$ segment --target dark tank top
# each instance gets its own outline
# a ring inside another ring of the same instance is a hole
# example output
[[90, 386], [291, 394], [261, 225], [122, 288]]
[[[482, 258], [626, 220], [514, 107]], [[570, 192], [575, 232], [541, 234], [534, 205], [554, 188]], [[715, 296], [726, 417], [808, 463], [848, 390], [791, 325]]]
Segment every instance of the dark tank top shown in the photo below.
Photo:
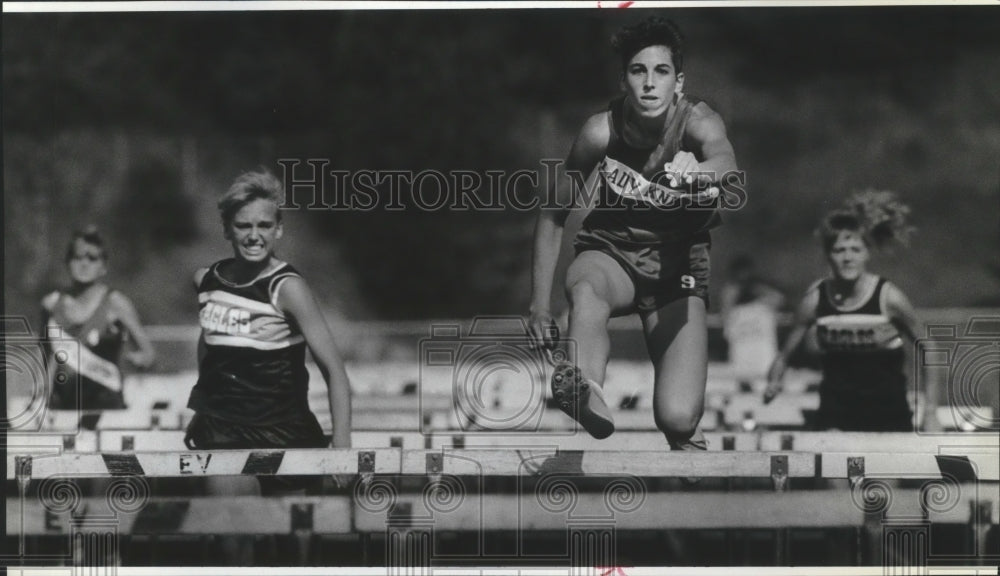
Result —
[[223, 261], [212, 265], [198, 287], [199, 319], [205, 344], [205, 354], [199, 366], [199, 377], [187, 405], [197, 412], [240, 424], [269, 424], [296, 418], [308, 409], [308, 374], [305, 364], [305, 339], [298, 327], [276, 306], [276, 293], [282, 281], [299, 275], [292, 266], [285, 264], [247, 284], [239, 285], [223, 279], [217, 271]]
[[686, 126], [693, 109], [700, 101], [677, 94], [668, 112], [658, 145], [647, 148], [636, 148], [628, 144], [623, 135], [624, 128], [625, 98], [616, 99], [609, 104], [608, 116], [611, 135], [604, 158], [598, 166], [600, 181], [597, 202], [583, 223], [583, 228], [589, 231], [599, 231], [614, 240], [626, 244], [656, 244], [690, 237], [720, 225], [721, 219], [718, 213], [718, 200], [702, 195], [692, 195], [690, 190], [679, 191], [670, 188], [662, 166], [674, 158], [677, 152], [684, 150], [684, 135]]
[[906, 380], [903, 369], [904, 361], [903, 342], [898, 330], [883, 310], [882, 298], [886, 280], [879, 278], [871, 295], [860, 305], [849, 310], [839, 309], [833, 304], [826, 281], [819, 283], [819, 299], [816, 310], [817, 324], [817, 341], [824, 353], [822, 358], [823, 378], [820, 393], [822, 402], [846, 408], [854, 407], [864, 411], [878, 410], [893, 411], [908, 410]]
[[108, 287], [93, 313], [82, 322], [71, 321], [66, 311], [66, 294], [60, 292], [49, 317], [47, 331], [50, 336], [47, 343], [52, 353], [50, 359], [52, 382], [52, 393], [51, 408], [70, 410], [78, 408], [86, 410], [119, 409], [125, 407], [122, 391], [123, 379], [119, 366], [126, 335], [119, 322], [110, 318], [110, 300], [114, 291]]

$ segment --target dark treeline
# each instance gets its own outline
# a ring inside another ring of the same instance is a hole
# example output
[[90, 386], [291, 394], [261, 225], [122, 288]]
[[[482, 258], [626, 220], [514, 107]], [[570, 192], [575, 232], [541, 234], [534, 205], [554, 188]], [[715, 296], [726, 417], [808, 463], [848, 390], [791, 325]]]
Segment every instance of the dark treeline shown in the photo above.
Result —
[[[328, 159], [333, 170], [475, 171], [541, 170], [541, 158], [561, 158], [587, 115], [602, 108], [617, 89], [619, 64], [607, 43], [616, 27], [645, 15], [626, 11], [490, 11], [428, 11], [4, 15], [3, 28], [4, 214], [8, 308], [33, 310], [38, 297], [62, 278], [61, 246], [73, 226], [96, 220], [111, 236], [118, 284], [135, 292], [150, 322], [188, 322], [193, 304], [184, 279], [194, 267], [226, 253], [213, 209], [213, 198], [238, 171], [264, 165], [280, 172], [279, 159]], [[751, 250], [774, 281], [796, 293], [825, 269], [810, 233], [820, 215], [854, 187], [875, 186], [897, 190], [911, 203], [920, 233], [909, 250], [877, 262], [922, 306], [1000, 304], [1000, 193], [996, 161], [1000, 154], [1000, 48], [994, 38], [998, 11], [981, 8], [936, 8], [744, 9], [690, 9], [670, 11], [689, 37], [688, 91], [704, 98], [724, 115], [748, 182], [749, 202], [715, 235], [716, 289], [724, 279], [724, 263], [738, 251]], [[520, 211], [416, 211], [409, 188], [397, 190], [406, 210], [316, 210], [290, 214], [289, 258], [303, 266], [324, 297], [353, 317], [410, 318], [520, 312], [527, 305], [532, 214]], [[515, 192], [530, 196], [531, 186], [522, 181]]]

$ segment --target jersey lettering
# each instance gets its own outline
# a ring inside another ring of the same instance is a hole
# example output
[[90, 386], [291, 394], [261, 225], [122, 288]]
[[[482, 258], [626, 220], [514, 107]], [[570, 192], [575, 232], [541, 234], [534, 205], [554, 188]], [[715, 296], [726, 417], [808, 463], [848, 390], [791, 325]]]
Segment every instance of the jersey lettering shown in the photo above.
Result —
[[618, 196], [629, 198], [664, 207], [674, 205], [679, 201], [676, 193], [664, 187], [646, 180], [641, 174], [613, 158], [605, 157], [602, 166], [602, 170], [605, 182], [609, 189]]
[[857, 349], [874, 349], [876, 346], [875, 335], [875, 331], [871, 329], [831, 328], [824, 326], [819, 326], [817, 334], [820, 341], [827, 349], [856, 350]]
[[825, 351], [849, 351], [853, 352], [883, 350], [899, 348], [903, 344], [898, 331], [892, 323], [884, 316], [872, 315], [839, 315], [823, 317], [817, 323], [816, 334], [818, 342]]
[[250, 335], [250, 311], [228, 306], [213, 302], [206, 302], [199, 315], [201, 327], [208, 332], [221, 333], [231, 335]]

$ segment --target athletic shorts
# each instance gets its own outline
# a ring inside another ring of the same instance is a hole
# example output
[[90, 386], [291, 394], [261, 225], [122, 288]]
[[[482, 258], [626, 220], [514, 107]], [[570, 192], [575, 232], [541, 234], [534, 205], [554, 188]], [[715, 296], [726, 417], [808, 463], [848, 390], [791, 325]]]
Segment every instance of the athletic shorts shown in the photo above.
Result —
[[[328, 447], [328, 443], [318, 422], [312, 412], [307, 412], [294, 419], [271, 424], [251, 425], [237, 423], [200, 413], [195, 415], [188, 426], [184, 440], [188, 448], [195, 450], [229, 449], [320, 448]], [[308, 489], [318, 489], [321, 485], [321, 476], [257, 476], [263, 494]]]
[[703, 299], [707, 310], [709, 303], [710, 251], [711, 241], [709, 232], [700, 232], [688, 238], [654, 245], [629, 245], [619, 241], [609, 234], [599, 229], [583, 229], [577, 234], [574, 244], [577, 255], [590, 250], [598, 251], [610, 256], [618, 262], [632, 280], [635, 290], [635, 306], [639, 312], [653, 311], [680, 299], [692, 296]]

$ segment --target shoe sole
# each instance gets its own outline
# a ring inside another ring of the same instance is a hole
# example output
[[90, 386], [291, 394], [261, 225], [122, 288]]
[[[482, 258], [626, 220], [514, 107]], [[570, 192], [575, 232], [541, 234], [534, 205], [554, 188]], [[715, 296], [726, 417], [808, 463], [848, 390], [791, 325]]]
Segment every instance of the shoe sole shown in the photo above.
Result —
[[[584, 380], [577, 367], [566, 367], [556, 370], [553, 375], [551, 384], [553, 395], [561, 411], [578, 421], [589, 434], [597, 439], [603, 439], [613, 434], [615, 427], [607, 407], [601, 398], [596, 394], [592, 394], [589, 383]], [[599, 412], [607, 413], [606, 417]]]
[[[671, 451], [697, 452], [708, 451], [708, 446], [707, 442], [699, 429], [695, 434], [701, 441], [705, 443], [705, 447], [701, 447], [688, 441], [683, 444], [685, 445], [675, 448], [671, 446]], [[701, 482], [701, 477], [681, 477], [680, 480], [686, 487], [693, 487]]]

